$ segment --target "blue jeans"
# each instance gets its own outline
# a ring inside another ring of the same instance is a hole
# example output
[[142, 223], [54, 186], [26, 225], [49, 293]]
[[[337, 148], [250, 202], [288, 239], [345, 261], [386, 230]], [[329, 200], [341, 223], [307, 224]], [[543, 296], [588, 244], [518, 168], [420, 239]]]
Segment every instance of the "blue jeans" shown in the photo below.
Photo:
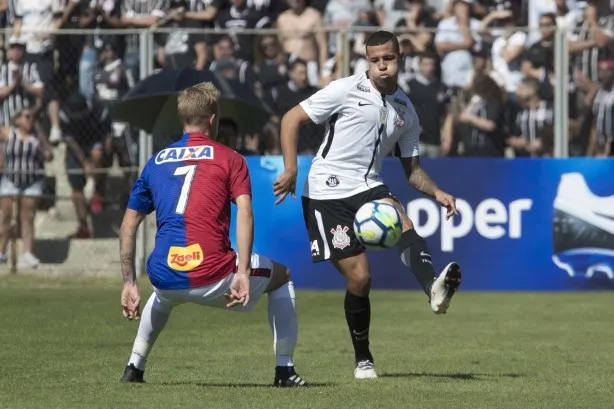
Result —
[[93, 73], [98, 63], [98, 54], [96, 49], [91, 47], [85, 47], [82, 53], [79, 65], [79, 85], [80, 91], [87, 101], [91, 101], [94, 95]]

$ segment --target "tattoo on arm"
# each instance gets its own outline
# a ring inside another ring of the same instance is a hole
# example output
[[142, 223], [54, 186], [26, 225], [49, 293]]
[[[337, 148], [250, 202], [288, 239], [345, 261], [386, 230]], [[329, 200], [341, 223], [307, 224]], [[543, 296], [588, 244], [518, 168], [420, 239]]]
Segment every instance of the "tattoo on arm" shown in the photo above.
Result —
[[406, 172], [410, 172], [408, 179], [411, 185], [419, 191], [424, 194], [433, 197], [435, 192], [438, 188], [436, 184], [428, 174], [421, 168], [419, 156], [411, 158], [411, 164], [405, 166]]
[[137, 281], [135, 262], [136, 232], [137, 234], [138, 227], [146, 215], [138, 212], [138, 216], [132, 225], [126, 227], [122, 225], [122, 230], [120, 236], [120, 260], [123, 279], [124, 284], [128, 283], [133, 284]]

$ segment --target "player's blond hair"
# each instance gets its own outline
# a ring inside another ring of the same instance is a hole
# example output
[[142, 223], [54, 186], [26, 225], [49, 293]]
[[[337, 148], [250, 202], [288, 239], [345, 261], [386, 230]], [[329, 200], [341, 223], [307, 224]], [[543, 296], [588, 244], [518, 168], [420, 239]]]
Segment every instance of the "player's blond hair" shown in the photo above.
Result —
[[220, 93], [218, 89], [210, 82], [203, 82], [183, 90], [178, 97], [178, 116], [183, 126], [199, 126], [208, 124], [212, 115], [218, 113], [218, 101]]

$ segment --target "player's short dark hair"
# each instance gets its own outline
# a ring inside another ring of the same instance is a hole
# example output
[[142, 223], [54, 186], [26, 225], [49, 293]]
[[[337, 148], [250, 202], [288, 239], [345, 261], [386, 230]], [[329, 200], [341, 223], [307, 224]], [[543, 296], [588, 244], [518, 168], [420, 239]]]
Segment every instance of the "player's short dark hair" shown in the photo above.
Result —
[[288, 70], [292, 70], [298, 65], [302, 65], [306, 67], [307, 67], [307, 61], [301, 58], [295, 57], [297, 58], [290, 58], [288, 62]]
[[524, 77], [521, 81], [522, 84], [528, 86], [532, 88], [536, 91], [538, 92], [540, 88], [540, 82], [537, 78], [533, 77]]
[[398, 39], [393, 33], [386, 31], [381, 30], [371, 34], [364, 43], [367, 51], [368, 47], [379, 46], [392, 42], [393, 49], [396, 53], [400, 55], [400, 47]]

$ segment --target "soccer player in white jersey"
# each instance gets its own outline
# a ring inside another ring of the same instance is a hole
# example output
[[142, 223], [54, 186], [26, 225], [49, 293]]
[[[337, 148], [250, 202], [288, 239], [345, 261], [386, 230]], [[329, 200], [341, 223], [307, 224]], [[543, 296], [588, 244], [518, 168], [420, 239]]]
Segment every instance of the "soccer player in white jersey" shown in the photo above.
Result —
[[374, 362], [369, 346], [370, 308], [369, 296], [371, 280], [369, 264], [364, 247], [355, 236], [351, 228], [355, 214], [364, 203], [378, 199], [389, 201], [400, 211], [403, 221], [403, 234], [398, 244], [402, 263], [411, 270], [426, 293], [433, 311], [438, 314], [445, 313], [461, 280], [461, 268], [455, 261], [447, 265], [437, 278], [425, 241], [415, 230], [403, 207], [394, 197], [379, 176], [383, 159], [393, 151], [399, 156], [409, 183], [422, 193], [433, 198], [447, 209], [447, 218], [457, 214], [454, 197], [440, 189], [421, 167], [418, 148], [420, 127], [415, 109], [406, 94], [396, 85], [401, 57], [397, 38], [391, 32], [379, 31], [370, 36], [366, 43], [369, 71], [335, 81], [295, 107], [284, 116], [281, 125], [281, 142], [285, 169], [273, 186], [278, 205], [289, 194], [295, 197], [297, 170], [297, 143], [299, 127], [308, 121], [327, 125], [326, 136], [313, 162], [304, 188], [302, 202], [305, 221], [311, 243], [311, 252], [314, 263], [329, 259], [346, 279], [345, 314], [354, 348], [356, 365], [354, 375], [358, 379], [377, 378]]

